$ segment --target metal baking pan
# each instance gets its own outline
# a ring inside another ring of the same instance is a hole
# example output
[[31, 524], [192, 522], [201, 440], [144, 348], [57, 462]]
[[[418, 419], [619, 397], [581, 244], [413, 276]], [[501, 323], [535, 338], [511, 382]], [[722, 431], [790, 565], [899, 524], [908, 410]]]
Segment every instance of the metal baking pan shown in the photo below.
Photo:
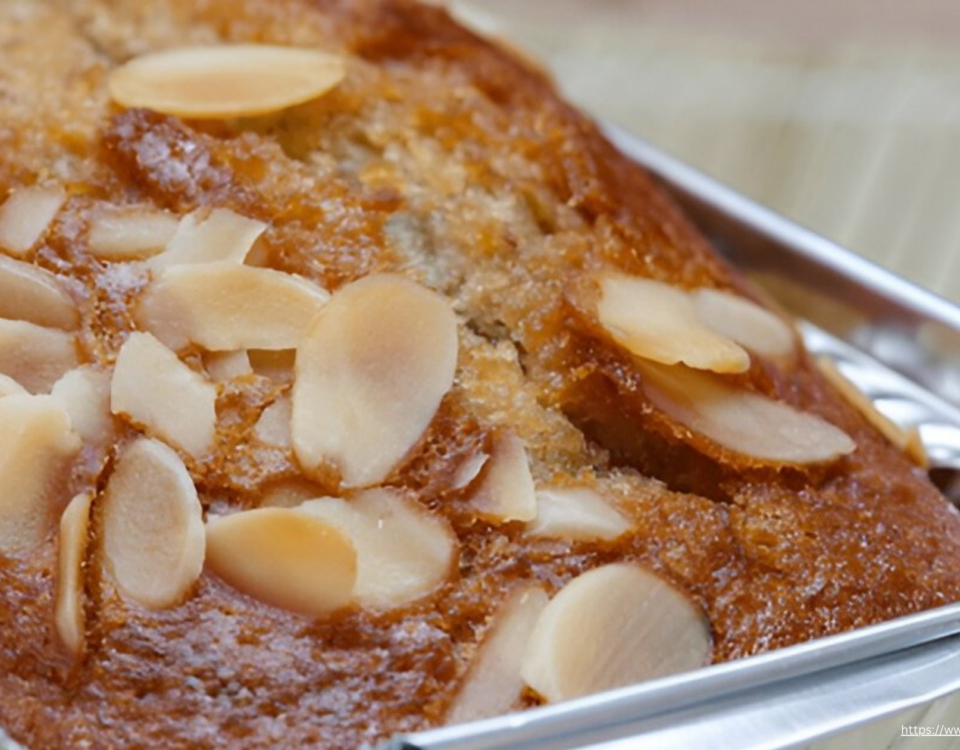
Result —
[[[960, 607], [960, 603], [760, 655], [561, 704], [488, 720], [397, 737], [382, 746], [383, 750], [543, 750], [654, 748], [733, 750], [784, 750], [803, 747], [882, 748], [960, 748]], [[783, 306], [799, 317], [806, 344], [813, 353], [826, 354], [896, 423], [918, 427], [931, 460], [933, 478], [956, 504], [960, 498], [960, 338], [960, 309], [773, 213], [620, 129], [607, 127], [607, 135], [622, 152], [654, 173], [719, 249]], [[958, 733], [934, 743], [929, 736], [909, 737], [915, 726], [918, 732]]]

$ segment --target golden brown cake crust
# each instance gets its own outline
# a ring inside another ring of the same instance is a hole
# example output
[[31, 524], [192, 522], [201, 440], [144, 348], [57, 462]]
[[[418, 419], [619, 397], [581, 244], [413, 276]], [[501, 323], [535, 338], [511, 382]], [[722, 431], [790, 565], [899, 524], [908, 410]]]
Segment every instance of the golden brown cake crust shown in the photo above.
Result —
[[[856, 440], [854, 454], [814, 469], [771, 466], [722, 450], [651, 407], [633, 361], [579, 316], [566, 291], [577, 274], [610, 268], [687, 288], [708, 287], [751, 293], [641, 170], [617, 154], [590, 122], [559, 99], [544, 75], [453, 23], [443, 10], [403, 0], [222, 0], [38, 2], [14, 0], [1, 8], [0, 193], [51, 179], [68, 186], [69, 199], [36, 254], [36, 264], [78, 282], [70, 288], [83, 317], [83, 360], [107, 367], [133, 324], [131, 310], [145, 280], [124, 279], [87, 251], [89, 221], [106, 205], [146, 205], [182, 214], [202, 206], [224, 207], [270, 224], [257, 248], [263, 265], [300, 274], [332, 291], [375, 271], [399, 271], [450, 297], [462, 325], [456, 382], [414, 455], [389, 483], [451, 523], [460, 544], [457, 574], [426, 599], [385, 614], [359, 609], [316, 620], [283, 612], [244, 596], [206, 572], [186, 604], [156, 613], [125, 602], [104, 574], [98, 543], [103, 524], [95, 501], [86, 571], [87, 650], [78, 664], [65, 655], [52, 630], [55, 539], [27, 562], [0, 559], [0, 726], [32, 750], [69, 747], [351, 747], [440, 723], [495, 609], [521, 581], [541, 580], [552, 592], [583, 571], [611, 561], [635, 560], [677, 585], [702, 606], [711, 625], [716, 662], [740, 657], [954, 601], [960, 594], [960, 520], [923, 474], [828, 386], [805, 355], [789, 368], [758, 358], [736, 383], [825, 418]], [[349, 56], [349, 73], [342, 85], [321, 99], [271, 116], [211, 124], [111, 106], [103, 86], [107, 72], [133, 54], [177, 44], [218, 41], [309, 45]], [[452, 479], [457, 468], [506, 424], [525, 440], [537, 481], [602, 487], [635, 529], [614, 542], [567, 542], [528, 538], [519, 526], [478, 523]], [[299, 474], [292, 453], [257, 443], [250, 430], [263, 408], [289, 389], [289, 382], [258, 376], [244, 386], [227, 383], [218, 393], [218, 448], [205, 459], [187, 462], [205, 509], [253, 507], [272, 484]], [[117, 420], [111, 445], [90, 454], [72, 479], [72, 491], [101, 490], [114, 456], [136, 431]]]

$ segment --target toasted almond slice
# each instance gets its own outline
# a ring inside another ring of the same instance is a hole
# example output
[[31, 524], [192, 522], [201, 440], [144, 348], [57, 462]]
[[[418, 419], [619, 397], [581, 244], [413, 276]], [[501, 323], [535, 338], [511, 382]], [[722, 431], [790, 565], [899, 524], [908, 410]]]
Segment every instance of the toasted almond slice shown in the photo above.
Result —
[[241, 44], [189, 47], [151, 53], [135, 58], [111, 72], [107, 83], [113, 100], [128, 108], [148, 108], [162, 113], [197, 119], [220, 119], [267, 114], [317, 98], [336, 86], [345, 76], [346, 68], [343, 58], [315, 50], [268, 45]]
[[923, 442], [921, 434], [917, 426], [913, 425], [906, 430], [907, 442], [905, 449], [908, 456], [913, 462], [922, 468], [927, 469], [930, 467], [930, 460]]
[[275, 481], [264, 488], [259, 503], [260, 507], [271, 507], [292, 508], [300, 505], [308, 500], [322, 497], [324, 494], [321, 488], [311, 482], [301, 478], [291, 478]]
[[853, 451], [857, 447], [846, 433], [818, 416], [801, 412], [786, 404], [730, 386], [715, 377], [680, 367], [671, 368], [645, 363], [642, 368], [644, 391], [655, 405], [676, 420], [728, 449], [758, 460], [802, 465], [830, 461]]
[[488, 454], [480, 452], [469, 457], [459, 465], [455, 473], [452, 481], [451, 488], [457, 490], [465, 488], [471, 485], [480, 474], [490, 457]]
[[268, 445], [280, 448], [288, 448], [290, 444], [290, 428], [292, 408], [291, 399], [287, 396], [281, 396], [263, 411], [254, 428], [254, 433], [257, 439]]
[[6, 375], [0, 374], [0, 397], [3, 397], [13, 395], [28, 395], [28, 391], [14, 379]]
[[68, 415], [57, 401], [48, 396], [12, 395], [0, 399], [0, 553], [10, 557], [22, 557], [43, 541], [56, 523], [57, 506], [69, 475], [69, 463], [81, 446], [80, 438], [71, 429]]
[[245, 217], [225, 208], [216, 208], [211, 211], [200, 209], [183, 217], [173, 237], [164, 252], [150, 261], [150, 267], [157, 270], [180, 264], [206, 263], [220, 261], [243, 262], [254, 243], [267, 227], [265, 223]]
[[520, 674], [520, 665], [525, 653], [530, 636], [548, 600], [547, 594], [538, 586], [524, 586], [509, 596], [497, 612], [490, 630], [473, 661], [465, 679], [447, 714], [446, 724], [456, 724], [501, 715], [510, 711], [518, 701], [524, 684]]
[[41, 326], [71, 330], [78, 328], [80, 318], [75, 304], [59, 283], [55, 275], [30, 263], [0, 256], [0, 317], [31, 322]]
[[892, 444], [902, 451], [906, 452], [911, 440], [910, 433], [901, 428], [879, 411], [868, 397], [851, 381], [847, 378], [833, 361], [825, 356], [817, 357], [816, 363], [821, 372], [830, 383], [847, 401], [851, 405]]
[[345, 487], [362, 487], [383, 481], [417, 444], [434, 417], [445, 394], [452, 386], [458, 347], [457, 322], [449, 303], [437, 294], [403, 277], [383, 274], [368, 277], [341, 288], [311, 324], [297, 354], [293, 400], [292, 442], [298, 459], [307, 472], [337, 471]]
[[216, 382], [224, 382], [234, 378], [252, 374], [253, 370], [246, 350], [223, 352], [208, 352], [203, 357], [204, 366], [209, 376]]
[[320, 616], [344, 606], [349, 601], [357, 575], [357, 556], [350, 541], [343, 532], [315, 517], [285, 508], [259, 508], [209, 520], [207, 526], [208, 563], [210, 569], [230, 585], [248, 595], [277, 607], [309, 615]]
[[490, 458], [483, 469], [476, 489], [470, 499], [471, 505], [481, 517], [498, 522], [529, 521], [536, 517], [537, 505], [534, 485], [524, 444], [513, 432], [506, 431], [495, 434]]
[[713, 289], [702, 288], [692, 293], [691, 298], [701, 322], [716, 332], [757, 353], [773, 359], [785, 359], [792, 356], [796, 349], [796, 335], [789, 325], [778, 316], [748, 299], [734, 294]]
[[557, 702], [701, 667], [709, 662], [712, 650], [709, 628], [703, 613], [688, 597], [656, 575], [635, 565], [622, 563], [602, 566], [579, 576], [566, 585], [544, 609], [531, 635], [520, 671], [527, 684], [550, 702]]
[[49, 391], [56, 381], [71, 369], [79, 365], [79, 359], [76, 340], [72, 334], [39, 326], [29, 322], [0, 319], [0, 351], [3, 355], [0, 359], [0, 372], [11, 377], [32, 393], [44, 393]]
[[51, 395], [60, 401], [70, 417], [71, 426], [85, 442], [101, 444], [108, 440], [112, 432], [112, 419], [110, 411], [110, 400], [111, 378], [109, 373], [90, 366], [85, 366], [68, 372], [54, 384]]
[[296, 348], [310, 321], [330, 296], [325, 290], [300, 277], [268, 269], [255, 268], [228, 261], [172, 266], [151, 284], [142, 300], [138, 315], [140, 324], [173, 349], [180, 349], [192, 342], [212, 351], [227, 351], [252, 348], [272, 350]]
[[108, 482], [102, 501], [103, 548], [106, 565], [122, 592], [146, 608], [161, 609], [177, 605], [187, 597], [202, 569], [205, 553], [205, 538], [201, 507], [194, 484], [181, 459], [172, 449], [155, 439], [139, 438], [124, 449]]
[[60, 520], [57, 589], [55, 609], [55, 626], [61, 641], [72, 655], [77, 656], [82, 652], [85, 639], [85, 622], [83, 602], [83, 592], [84, 584], [82, 567], [87, 548], [89, 521], [92, 494], [86, 493], [74, 497], [65, 510]]
[[178, 220], [174, 215], [162, 211], [139, 208], [124, 210], [115, 210], [92, 219], [88, 234], [88, 250], [95, 256], [105, 260], [116, 261], [138, 260], [155, 255], [164, 249], [177, 232]]
[[425, 596], [437, 588], [449, 576], [454, 565], [457, 547], [456, 539], [448, 524], [416, 503], [389, 489], [377, 489], [364, 491], [350, 500], [324, 498], [307, 501], [297, 511], [318, 518], [340, 529], [350, 538], [357, 553], [358, 570], [354, 597], [360, 604], [381, 609], [389, 609]]
[[296, 349], [291, 349], [272, 351], [255, 349], [247, 351], [251, 367], [258, 375], [282, 382], [293, 382], [296, 354]]
[[66, 199], [64, 191], [58, 187], [33, 186], [13, 191], [0, 208], [0, 247], [15, 255], [23, 255], [30, 251], [39, 241], [59, 211]]
[[724, 373], [744, 372], [749, 366], [749, 355], [736, 343], [726, 336], [713, 331], [701, 321], [688, 294], [682, 290], [656, 280], [612, 274], [599, 276], [600, 294], [596, 307], [599, 322], [615, 341], [639, 357], [665, 364], [682, 363], [694, 368]]
[[212, 446], [215, 432], [217, 388], [178, 359], [178, 357], [150, 334], [133, 332], [122, 347], [118, 355], [111, 385], [111, 410], [113, 414], [123, 415], [135, 424], [142, 426], [150, 433], [176, 445], [195, 456], [201, 455]]
[[610, 505], [593, 489], [581, 487], [543, 489], [537, 492], [537, 517], [528, 527], [528, 533], [534, 536], [578, 540], [613, 540], [632, 528], [630, 521]]

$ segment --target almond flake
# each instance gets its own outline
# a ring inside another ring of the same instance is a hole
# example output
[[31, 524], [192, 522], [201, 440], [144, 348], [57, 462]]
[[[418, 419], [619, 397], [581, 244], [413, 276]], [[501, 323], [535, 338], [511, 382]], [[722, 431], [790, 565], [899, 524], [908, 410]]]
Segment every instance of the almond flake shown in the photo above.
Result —
[[208, 352], [203, 357], [204, 366], [209, 376], [216, 382], [225, 382], [235, 378], [253, 374], [253, 370], [247, 352], [243, 350], [223, 352]]
[[30, 251], [39, 241], [59, 211], [66, 199], [64, 191], [58, 187], [33, 186], [13, 191], [0, 208], [0, 247], [14, 255], [23, 255]]
[[533, 536], [577, 540], [613, 540], [629, 530], [633, 524], [618, 511], [609, 505], [594, 489], [569, 487], [544, 489], [537, 492], [537, 517], [528, 527], [528, 533]]
[[288, 448], [290, 444], [290, 427], [292, 408], [291, 401], [288, 396], [281, 396], [273, 403], [264, 409], [254, 428], [254, 434], [257, 439], [266, 444], [279, 448]]
[[296, 348], [309, 323], [330, 296], [320, 287], [302, 278], [270, 269], [255, 268], [228, 261], [168, 267], [149, 287], [141, 302], [138, 317], [140, 324], [176, 351], [192, 342], [212, 351], [228, 351], [251, 348], [272, 350]]
[[178, 220], [174, 215], [158, 210], [137, 208], [124, 211], [115, 210], [92, 219], [88, 235], [88, 248], [91, 254], [99, 258], [110, 261], [138, 260], [155, 255], [164, 249], [177, 232]]
[[3, 397], [13, 395], [28, 395], [28, 391], [14, 379], [6, 375], [0, 374], [0, 397]]
[[0, 319], [0, 351], [4, 352], [0, 360], [0, 372], [14, 379], [32, 393], [46, 393], [63, 374], [79, 365], [79, 357], [75, 338], [72, 334], [39, 326], [29, 322]]
[[514, 433], [506, 431], [494, 435], [491, 454], [479, 478], [478, 485], [470, 499], [470, 504], [481, 517], [497, 522], [530, 521], [536, 517], [537, 505], [534, 485], [524, 444]]
[[796, 335], [790, 326], [778, 316], [748, 299], [734, 294], [713, 289], [702, 288], [690, 294], [701, 322], [716, 332], [757, 353], [772, 359], [784, 359], [792, 356], [796, 349]]
[[307, 472], [335, 471], [345, 487], [360, 487], [382, 482], [407, 456], [423, 436], [453, 382], [458, 346], [457, 321], [448, 301], [437, 294], [403, 277], [383, 274], [368, 277], [341, 288], [311, 324], [297, 353], [293, 401], [292, 440], [298, 460]]
[[86, 493], [74, 497], [65, 510], [60, 520], [57, 589], [55, 609], [55, 626], [60, 639], [70, 653], [76, 657], [82, 652], [85, 638], [85, 622], [83, 600], [83, 562], [86, 554], [92, 494]]
[[600, 296], [595, 307], [600, 324], [615, 341], [638, 357], [665, 364], [685, 364], [693, 368], [725, 373], [743, 372], [749, 368], [749, 355], [733, 340], [711, 329], [701, 321], [689, 296], [685, 291], [656, 280], [612, 274], [599, 276]]
[[255, 349], [247, 351], [251, 367], [255, 373], [275, 381], [287, 383], [293, 381], [296, 356], [296, 349], [291, 349], [272, 351]]
[[610, 564], [587, 572], [572, 580], [545, 607], [531, 635], [520, 671], [527, 684], [550, 702], [562, 701], [702, 667], [710, 661], [712, 649], [709, 627], [703, 613], [688, 597], [656, 575], [632, 564]]
[[16, 320], [22, 320], [42, 326], [70, 330], [78, 328], [80, 318], [75, 304], [63, 288], [55, 275], [30, 263], [0, 256], [0, 317]]
[[852, 406], [893, 445], [903, 452], [907, 452], [912, 438], [909, 432], [901, 428], [878, 410], [872, 401], [851, 381], [846, 377], [833, 361], [822, 355], [816, 361], [819, 369], [826, 379], [844, 398]]
[[278, 111], [317, 98], [337, 85], [345, 75], [345, 63], [341, 57], [310, 49], [267, 45], [240, 44], [180, 48], [142, 55], [113, 70], [108, 79], [108, 88], [114, 101], [127, 108], [147, 108], [166, 114], [197, 119], [220, 119], [256, 116]]
[[113, 429], [113, 422], [110, 411], [111, 376], [108, 372], [99, 370], [91, 366], [84, 366], [68, 372], [55, 383], [50, 395], [60, 402], [69, 415], [72, 428], [77, 432], [86, 443], [104, 444], [110, 437]]
[[320, 616], [344, 606], [349, 601], [357, 574], [357, 558], [350, 541], [343, 532], [319, 519], [293, 510], [281, 508], [259, 508], [209, 520], [207, 526], [208, 566], [212, 571], [234, 588], [254, 598], [279, 608], [314, 616]]
[[301, 478], [291, 478], [276, 481], [265, 487], [258, 503], [262, 507], [271, 507], [292, 508], [300, 505], [308, 500], [322, 497], [324, 494], [323, 490], [313, 483]]
[[458, 466], [452, 481], [451, 488], [455, 490], [463, 489], [471, 485], [480, 474], [490, 457], [485, 453], [476, 453], [465, 460]]
[[171, 448], [151, 438], [139, 438], [124, 449], [109, 480], [102, 500], [103, 548], [106, 565], [121, 591], [139, 604], [152, 609], [161, 609], [177, 605], [186, 598], [201, 573], [205, 551], [205, 538], [201, 507], [194, 484], [181, 459]]
[[149, 334], [133, 332], [121, 348], [117, 358], [111, 386], [111, 412], [123, 415], [136, 425], [144, 427], [148, 432], [180, 447], [193, 456], [200, 456], [212, 446], [215, 433], [216, 416], [215, 405], [217, 394], [216, 386], [188, 367], [171, 351]]
[[525, 653], [530, 636], [548, 600], [547, 594], [538, 586], [525, 586], [510, 595], [494, 616], [493, 624], [472, 663], [465, 679], [447, 714], [446, 724], [456, 724], [505, 714], [515, 707], [524, 684], [520, 674], [520, 665]]
[[677, 421], [709, 438], [725, 448], [758, 460], [801, 465], [830, 461], [852, 452], [857, 447], [846, 433], [818, 416], [801, 412], [784, 403], [728, 385], [718, 378], [681, 367], [670, 368], [646, 363], [642, 367], [644, 391], [653, 404]]
[[69, 417], [58, 401], [48, 396], [12, 395], [0, 399], [0, 553], [10, 557], [22, 557], [43, 541], [55, 525], [63, 494], [66, 490], [71, 461], [81, 447], [80, 439], [70, 426]]
[[191, 264], [224, 261], [242, 263], [255, 242], [267, 227], [265, 223], [245, 217], [225, 208], [216, 208], [211, 211], [200, 209], [183, 217], [175, 233], [164, 252], [150, 261], [149, 266], [156, 270], [180, 264]]
[[446, 521], [391, 489], [376, 489], [363, 492], [349, 500], [326, 498], [307, 501], [297, 511], [320, 519], [345, 532], [357, 553], [357, 576], [354, 597], [361, 605], [382, 609], [397, 607], [429, 594], [448, 578], [454, 566], [457, 547], [456, 538]]

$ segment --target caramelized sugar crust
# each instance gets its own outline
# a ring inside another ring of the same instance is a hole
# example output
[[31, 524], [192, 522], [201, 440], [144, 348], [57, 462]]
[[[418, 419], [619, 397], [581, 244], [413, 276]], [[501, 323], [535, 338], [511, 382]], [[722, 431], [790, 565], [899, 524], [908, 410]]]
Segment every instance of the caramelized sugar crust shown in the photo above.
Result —
[[[643, 172], [615, 153], [590, 122], [560, 100], [543, 74], [454, 24], [443, 11], [404, 0], [9, 0], [0, 9], [0, 187], [5, 192], [46, 180], [65, 185], [69, 196], [32, 260], [58, 276], [81, 311], [81, 361], [109, 367], [130, 330], [148, 274], [95, 258], [88, 245], [90, 223], [113, 206], [148, 207], [182, 215], [203, 206], [226, 208], [269, 225], [255, 246], [253, 264], [302, 275], [331, 291], [374, 272], [400, 272], [451, 299], [461, 327], [456, 379], [423, 439], [388, 483], [448, 521], [460, 544], [455, 574], [430, 596], [386, 613], [356, 607], [319, 619], [285, 612], [240, 594], [207, 571], [183, 605], [156, 612], [123, 600], [103, 568], [101, 506], [95, 500], [85, 567], [86, 651], [74, 662], [57, 643], [52, 626], [57, 561], [54, 536], [26, 561], [0, 559], [0, 725], [33, 750], [67, 747], [349, 747], [441, 723], [496, 608], [521, 584], [538, 580], [552, 593], [580, 572], [611, 562], [636, 561], [690, 595], [710, 620], [715, 662], [740, 657], [943, 604], [960, 596], [960, 519], [915, 466], [828, 386], [804, 353], [787, 365], [758, 357], [730, 382], [824, 418], [855, 439], [855, 453], [815, 467], [772, 466], [726, 450], [666, 416], [646, 399], [636, 363], [577, 311], [568, 293], [575, 278], [605, 268], [686, 288], [713, 287], [753, 296]], [[346, 56], [347, 78], [325, 97], [272, 115], [221, 122], [185, 121], [141, 110], [124, 111], [109, 103], [105, 81], [110, 70], [133, 55], [178, 44], [256, 41], [312, 47]], [[507, 427], [525, 443], [537, 485], [596, 487], [635, 526], [615, 541], [567, 541], [530, 537], [519, 523], [495, 524], [476, 518], [456, 471]], [[301, 476], [291, 449], [258, 440], [253, 428], [264, 409], [290, 390], [289, 370], [254, 371], [218, 385], [215, 449], [197, 459], [183, 455], [205, 511], [256, 507], [277, 483]], [[102, 490], [118, 453], [138, 432], [115, 418], [109, 442], [87, 445], [62, 499]], [[335, 480], [314, 477], [316, 496], [340, 492]], [[180, 353], [199, 372], [203, 351]]]

